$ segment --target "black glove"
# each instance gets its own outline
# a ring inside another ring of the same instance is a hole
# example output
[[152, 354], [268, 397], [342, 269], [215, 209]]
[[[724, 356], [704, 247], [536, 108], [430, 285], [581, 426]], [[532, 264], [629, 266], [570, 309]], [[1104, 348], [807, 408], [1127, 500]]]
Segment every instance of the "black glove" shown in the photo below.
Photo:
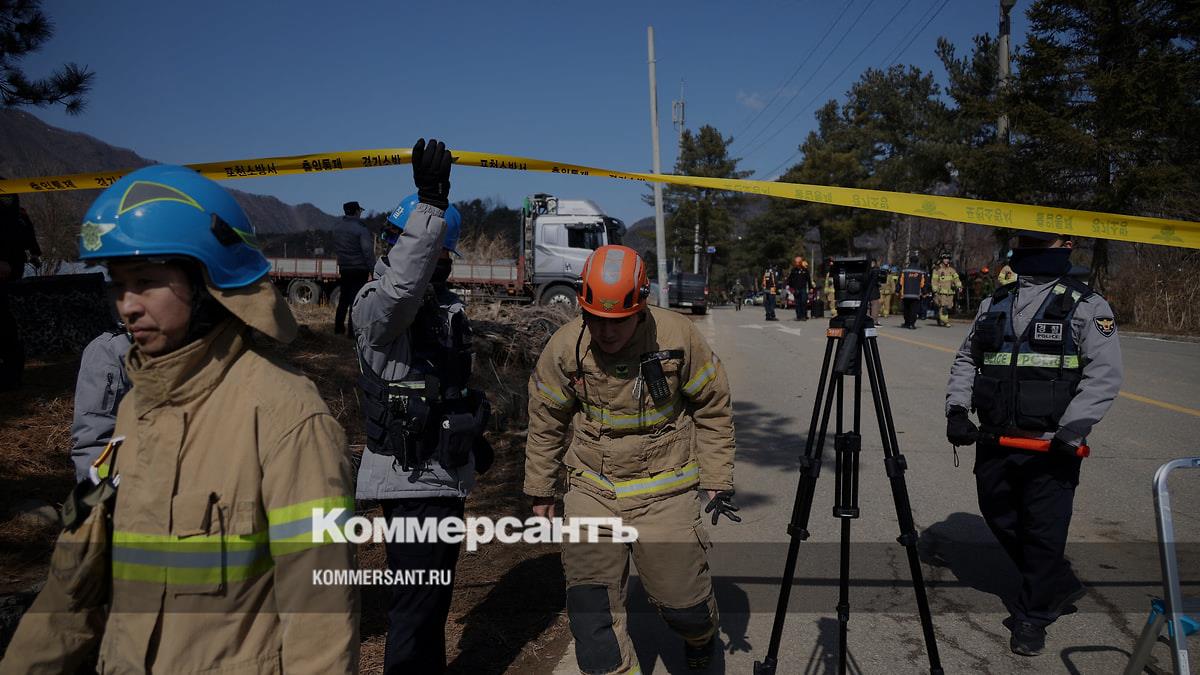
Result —
[[494, 450], [489, 441], [481, 434], [474, 439], [472, 450], [475, 470], [477, 474], [484, 474], [492, 465], [494, 461]]
[[960, 406], [952, 406], [947, 415], [947, 426], [946, 437], [951, 444], [956, 446], [971, 445], [977, 442], [978, 436], [978, 429], [968, 416], [968, 411]]
[[412, 168], [419, 201], [443, 210], [448, 209], [450, 185], [449, 179], [452, 160], [451, 153], [442, 142], [432, 138], [427, 145], [424, 139], [419, 139], [412, 149]]
[[733, 522], [741, 522], [741, 517], [735, 514], [740, 509], [732, 503], [734, 494], [734, 490], [725, 490], [717, 493], [708, 503], [705, 508], [705, 513], [712, 513], [712, 525], [716, 525], [720, 516], [724, 515]]

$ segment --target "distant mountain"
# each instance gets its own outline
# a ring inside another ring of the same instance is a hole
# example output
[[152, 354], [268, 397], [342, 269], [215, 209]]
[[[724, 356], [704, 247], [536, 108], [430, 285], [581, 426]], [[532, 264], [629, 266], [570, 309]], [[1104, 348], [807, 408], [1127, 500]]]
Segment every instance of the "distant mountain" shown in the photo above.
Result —
[[[35, 116], [21, 110], [0, 108], [0, 176], [19, 177], [100, 171], [146, 166], [155, 163], [127, 149], [112, 146], [86, 134], [69, 131], [46, 124]], [[274, 197], [252, 194], [230, 189], [259, 232], [266, 234], [286, 234], [331, 229], [340, 217], [326, 213], [310, 203], [295, 205], [285, 203]], [[65, 223], [78, 223], [98, 192], [90, 190], [57, 193], [53, 210], [56, 220]], [[36, 204], [39, 195], [22, 196], [22, 203]]]

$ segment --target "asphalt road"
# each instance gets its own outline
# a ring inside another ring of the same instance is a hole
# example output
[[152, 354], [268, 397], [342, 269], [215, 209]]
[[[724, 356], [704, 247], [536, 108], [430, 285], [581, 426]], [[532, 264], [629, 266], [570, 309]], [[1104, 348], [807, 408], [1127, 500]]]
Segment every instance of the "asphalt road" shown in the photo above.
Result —
[[[978, 514], [972, 467], [973, 448], [964, 448], [958, 468], [944, 434], [944, 388], [952, 356], [967, 332], [966, 322], [945, 329], [923, 321], [919, 331], [902, 330], [894, 317], [881, 321], [878, 342], [901, 450], [908, 462], [907, 480], [942, 663], [947, 672], [1036, 672], [1121, 673], [1145, 620], [1151, 596], [1162, 595], [1150, 482], [1157, 467], [1171, 458], [1200, 455], [1200, 344], [1121, 336], [1127, 376], [1122, 395], [1089, 439], [1093, 455], [1084, 462], [1067, 553], [1089, 590], [1074, 612], [1050, 626], [1045, 654], [1028, 659], [1009, 652], [1004, 599], [1014, 593], [1020, 579]], [[740, 311], [720, 307], [696, 321], [728, 368], [735, 402], [738, 450], [736, 469], [737, 497], [745, 521], [708, 528], [716, 544], [709, 556], [721, 613], [722, 655], [710, 672], [748, 673], [767, 653], [788, 541], [787, 532], [825, 344], [827, 320], [791, 321], [791, 312], [779, 312], [782, 321], [767, 323], [759, 306]], [[891, 488], [884, 472], [878, 428], [864, 374], [860, 500], [862, 517], [852, 522], [849, 650], [850, 672], [928, 673], [928, 663], [904, 548], [894, 541], [899, 533]], [[809, 524], [812, 537], [801, 545], [795, 585], [782, 635], [778, 673], [835, 673], [838, 638], [837, 611], [839, 522], [832, 516], [834, 465], [830, 438]], [[630, 592], [630, 628], [644, 673], [685, 673], [681, 640], [668, 631], [646, 601], [634, 571]], [[1200, 470], [1178, 474], [1171, 482], [1187, 594], [1200, 595]], [[576, 672], [570, 648], [555, 672]], [[1155, 647], [1156, 662], [1171, 670], [1167, 647]], [[1192, 667], [1196, 671], [1200, 639], [1193, 638]]]

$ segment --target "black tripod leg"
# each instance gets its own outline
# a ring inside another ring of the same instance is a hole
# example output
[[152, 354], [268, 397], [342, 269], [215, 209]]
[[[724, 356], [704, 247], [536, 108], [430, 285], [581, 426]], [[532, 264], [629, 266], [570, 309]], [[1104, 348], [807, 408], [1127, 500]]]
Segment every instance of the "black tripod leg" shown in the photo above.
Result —
[[932, 674], [939, 675], [943, 674], [930, 609], [917, 550], [918, 537], [912, 515], [911, 504], [904, 474], [907, 467], [905, 458], [900, 454], [875, 335], [870, 335], [864, 341], [867, 371], [872, 389], [872, 395], [884, 448], [885, 466], [892, 490], [900, 532], [897, 541], [905, 547]]
[[830, 372], [830, 363], [838, 338], [830, 337], [827, 342], [805, 450], [800, 459], [800, 475], [791, 520], [788, 525], [789, 545], [767, 653], [763, 660], [754, 664], [755, 675], [773, 675], [776, 671], [779, 651], [798, 558], [799, 544], [809, 537], [808, 526], [817, 479], [820, 473], [823, 448], [834, 393], [839, 376]]

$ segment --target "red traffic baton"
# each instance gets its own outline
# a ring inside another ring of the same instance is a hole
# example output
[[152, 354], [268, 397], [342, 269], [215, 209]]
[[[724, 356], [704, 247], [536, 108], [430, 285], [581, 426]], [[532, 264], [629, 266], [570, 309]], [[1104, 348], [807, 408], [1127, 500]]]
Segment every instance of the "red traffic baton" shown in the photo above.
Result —
[[[1017, 449], [1039, 452], [1050, 452], [1051, 446], [1051, 441], [1039, 439], [1007, 436], [999, 436], [998, 441], [1000, 446]], [[1090, 448], [1086, 445], [1080, 445], [1075, 450], [1075, 456], [1085, 458], [1090, 456]]]

